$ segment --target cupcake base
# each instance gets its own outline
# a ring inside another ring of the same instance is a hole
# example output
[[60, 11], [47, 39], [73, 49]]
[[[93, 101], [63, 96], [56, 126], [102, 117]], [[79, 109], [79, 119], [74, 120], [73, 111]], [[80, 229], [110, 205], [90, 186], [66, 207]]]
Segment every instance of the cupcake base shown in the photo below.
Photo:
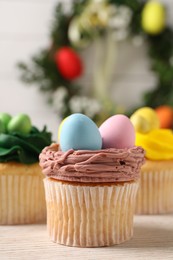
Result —
[[98, 184], [94, 185], [90, 184], [68, 183], [46, 178], [44, 181], [46, 195], [47, 211], [47, 226], [50, 237], [53, 242], [69, 246], [86, 247], [92, 247], [109, 246], [122, 243], [123, 242], [130, 239], [133, 235], [133, 217], [136, 198], [136, 194], [138, 187], [138, 182], [132, 182], [120, 184]]
[[141, 175], [140, 184], [137, 196], [136, 210], [136, 214], [164, 214], [173, 212], [173, 161], [150, 161], [148, 160], [141, 170]]
[[30, 165], [26, 165], [17, 163], [0, 163], [0, 225], [28, 224], [32, 223], [45, 222], [46, 218], [46, 208], [44, 195], [43, 176], [40, 167], [38, 163]]

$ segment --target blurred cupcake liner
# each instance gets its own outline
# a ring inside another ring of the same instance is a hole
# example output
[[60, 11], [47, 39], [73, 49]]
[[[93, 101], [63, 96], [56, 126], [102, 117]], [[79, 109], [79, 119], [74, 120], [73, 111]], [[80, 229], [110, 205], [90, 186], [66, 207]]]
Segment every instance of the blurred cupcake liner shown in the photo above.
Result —
[[76, 183], [73, 184], [46, 178], [44, 180], [47, 208], [47, 225], [49, 234], [52, 241], [69, 246], [86, 247], [93, 247], [108, 246], [121, 243], [130, 239], [133, 235], [133, 218], [135, 206], [137, 189], [138, 189], [138, 182], [132, 182], [120, 184], [80, 184]]
[[139, 190], [137, 196], [136, 210], [136, 214], [164, 214], [173, 212], [173, 161], [147, 161], [145, 165], [141, 168], [141, 176]]
[[44, 189], [43, 182], [43, 178], [40, 167], [38, 163], [30, 165], [26, 165], [17, 163], [1, 163], [0, 166], [0, 225], [4, 225], [25, 224], [45, 222], [46, 220], [46, 209]]

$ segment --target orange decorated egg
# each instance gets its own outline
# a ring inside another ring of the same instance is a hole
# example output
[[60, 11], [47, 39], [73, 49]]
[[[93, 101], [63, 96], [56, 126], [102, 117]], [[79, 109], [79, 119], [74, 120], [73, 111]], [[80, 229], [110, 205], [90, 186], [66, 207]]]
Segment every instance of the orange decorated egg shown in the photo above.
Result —
[[171, 128], [173, 124], [173, 108], [167, 105], [164, 105], [157, 107], [155, 110], [159, 118], [160, 122], [160, 127], [163, 128]]

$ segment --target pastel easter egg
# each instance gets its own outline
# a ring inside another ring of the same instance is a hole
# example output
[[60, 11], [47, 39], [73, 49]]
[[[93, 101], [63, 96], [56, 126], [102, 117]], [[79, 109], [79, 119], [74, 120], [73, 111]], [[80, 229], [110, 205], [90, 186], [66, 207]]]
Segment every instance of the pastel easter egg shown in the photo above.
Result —
[[0, 134], [3, 133], [5, 133], [5, 127], [3, 122], [2, 121], [1, 119], [0, 121]]
[[160, 122], [160, 128], [171, 128], [173, 124], [173, 107], [166, 105], [162, 105], [158, 107], [155, 109], [155, 113], [156, 112]]
[[6, 113], [0, 113], [0, 119], [2, 122], [5, 128], [5, 130], [7, 130], [7, 126], [12, 117], [11, 116], [10, 114]]
[[133, 147], [135, 144], [135, 131], [133, 126], [130, 120], [127, 116], [119, 114], [113, 116], [109, 118], [100, 126], [99, 130], [102, 137], [103, 147], [104, 148], [116, 148], [120, 149]]
[[150, 1], [148, 1], [145, 5], [142, 12], [142, 26], [144, 30], [145, 31], [150, 34], [158, 34], [162, 32], [165, 27], [166, 21], [166, 15], [164, 5], [154, 0]]
[[31, 130], [32, 126], [31, 121], [28, 115], [24, 114], [19, 114], [15, 116], [10, 120], [10, 122], [8, 124], [7, 128], [9, 133], [14, 132], [18, 132], [24, 134], [28, 134]]
[[91, 119], [84, 115], [79, 113], [75, 113], [66, 118], [66, 119], [61, 126], [61, 128], [59, 137], [59, 141], [61, 150], [65, 152], [66, 151], [70, 149], [79, 150], [97, 150], [101, 149], [102, 145], [102, 139], [99, 131], [96, 125]]
[[147, 119], [142, 116], [139, 114], [135, 114], [131, 116], [130, 119], [135, 128], [135, 131], [141, 133], [148, 133], [151, 129], [150, 124]]
[[142, 107], [135, 111], [130, 118], [131, 121], [134, 126], [134, 127], [137, 133], [138, 132], [143, 133], [147, 133], [155, 129], [158, 129], [160, 126], [159, 118], [155, 110], [149, 107]]

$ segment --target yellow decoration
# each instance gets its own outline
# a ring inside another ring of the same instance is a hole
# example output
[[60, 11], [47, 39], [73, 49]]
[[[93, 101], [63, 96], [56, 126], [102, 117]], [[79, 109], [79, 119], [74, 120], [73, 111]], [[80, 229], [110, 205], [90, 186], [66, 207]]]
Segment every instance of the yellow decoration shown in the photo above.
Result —
[[164, 6], [160, 3], [156, 1], [149, 1], [145, 6], [142, 13], [142, 27], [144, 30], [145, 31], [150, 34], [160, 34], [165, 27], [165, 23], [166, 17]]
[[148, 107], [145, 107], [138, 109], [131, 117], [130, 119], [135, 128], [136, 132], [143, 133], [147, 133], [154, 129], [156, 129], [160, 128], [160, 122], [158, 117], [157, 114], [154, 109]]
[[138, 146], [142, 146], [146, 152], [146, 158], [150, 159], [151, 160], [169, 160], [173, 159], [173, 133], [171, 130], [165, 129], [156, 129], [146, 134], [136, 133], [136, 143], [134, 143]]

